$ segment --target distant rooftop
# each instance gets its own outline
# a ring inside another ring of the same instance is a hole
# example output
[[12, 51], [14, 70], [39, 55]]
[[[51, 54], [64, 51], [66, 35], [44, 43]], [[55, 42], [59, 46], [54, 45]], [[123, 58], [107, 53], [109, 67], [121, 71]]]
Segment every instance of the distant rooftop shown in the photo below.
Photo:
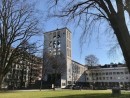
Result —
[[85, 67], [88, 67], [76, 61], [72, 60], [72, 62], [76, 63]]
[[[126, 65], [121, 63], [117, 64], [106, 64], [102, 66], [100, 65], [96, 66], [92, 66], [92, 69], [97, 68], [109, 68], [122, 67], [126, 67]], [[88, 68], [91, 68], [91, 66], [88, 66]]]
[[66, 27], [62, 28], [59, 29], [58, 27], [57, 29], [45, 32], [44, 34], [47, 33], [55, 32], [56, 31], [66, 29], [71, 33], [71, 31]]

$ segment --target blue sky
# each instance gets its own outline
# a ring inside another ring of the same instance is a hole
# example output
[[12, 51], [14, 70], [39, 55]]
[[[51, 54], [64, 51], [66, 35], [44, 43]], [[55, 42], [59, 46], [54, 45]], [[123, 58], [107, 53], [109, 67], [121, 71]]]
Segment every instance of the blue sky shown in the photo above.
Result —
[[[123, 59], [120, 49], [118, 49], [112, 53], [110, 55], [109, 52], [110, 48], [113, 44], [114, 43], [113, 40], [109, 40], [110, 36], [106, 35], [104, 35], [104, 28], [106, 27], [102, 27], [101, 30], [103, 32], [99, 39], [96, 38], [98, 37], [93, 37], [92, 36], [91, 41], [88, 45], [88, 43], [85, 43], [81, 48], [80, 45], [79, 38], [80, 38], [82, 30], [80, 29], [82, 28], [74, 28], [74, 25], [70, 23], [68, 26], [67, 24], [68, 30], [69, 28], [72, 33], [72, 59], [80, 63], [84, 64], [85, 62], [85, 56], [90, 55], [88, 54], [93, 54], [99, 59], [99, 63], [102, 64], [108, 64], [112, 62], [116, 63], [121, 62], [123, 62]], [[39, 9], [43, 14], [43, 18], [42, 16], [41, 21], [43, 21], [42, 27], [44, 32], [54, 30], [58, 28], [62, 28], [66, 26], [67, 25], [63, 25], [62, 21], [60, 19], [54, 18], [56, 19], [44, 20], [46, 15], [47, 15], [48, 11], [48, 6], [45, 1], [47, 0], [37, 0], [37, 4], [36, 5], [37, 9]], [[44, 37], [41, 37], [41, 43], [43, 38]], [[82, 48], [82, 53], [81, 51]]]

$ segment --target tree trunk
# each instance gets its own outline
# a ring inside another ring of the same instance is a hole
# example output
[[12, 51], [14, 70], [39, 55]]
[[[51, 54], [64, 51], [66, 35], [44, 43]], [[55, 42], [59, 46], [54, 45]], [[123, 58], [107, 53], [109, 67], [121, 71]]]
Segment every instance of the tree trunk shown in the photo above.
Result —
[[0, 91], [2, 89], [2, 85], [3, 77], [0, 73]]
[[125, 21], [122, 17], [118, 17], [117, 19], [113, 20], [111, 20], [112, 28], [113, 28], [115, 33], [120, 46], [125, 60], [126, 62], [126, 66], [128, 67], [129, 73], [130, 71], [130, 35], [127, 27]]
[[122, 33], [121, 34], [117, 34], [117, 38], [119, 43], [122, 50], [123, 55], [126, 62], [126, 66], [128, 67], [129, 73], [130, 71], [130, 39], [129, 32], [128, 34], [124, 34], [125, 33], [126, 33], [128, 32], [123, 32], [123, 34]]

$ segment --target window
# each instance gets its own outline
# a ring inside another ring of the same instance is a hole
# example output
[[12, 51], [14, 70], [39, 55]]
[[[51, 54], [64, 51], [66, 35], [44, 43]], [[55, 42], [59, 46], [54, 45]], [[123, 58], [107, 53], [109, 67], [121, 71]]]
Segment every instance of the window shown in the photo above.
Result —
[[70, 40], [70, 33], [68, 31], [68, 37]]
[[125, 74], [128, 74], [128, 71], [126, 71]]
[[60, 55], [61, 53], [62, 52], [58, 51], [57, 55]]
[[109, 72], [109, 75], [112, 75], [112, 72]]
[[95, 74], [98, 75], [98, 73]]
[[71, 42], [69, 40], [69, 46], [71, 49]]
[[117, 72], [113, 72], [114, 76], [116, 73]]
[[69, 52], [69, 56], [71, 57], [71, 49]]
[[70, 38], [70, 31], [69, 33], [69, 40]]
[[69, 32], [67, 30], [67, 38], [69, 38]]
[[117, 74], [120, 74], [118, 71]]
[[56, 48], [56, 41], [53, 41], [53, 48]]
[[56, 55], [56, 52], [54, 52], [53, 55]]
[[69, 57], [69, 49], [67, 47], [67, 54]]
[[56, 39], [56, 32], [54, 32], [53, 35], [53, 39]]
[[65, 86], [65, 83], [62, 83], [62, 86]]
[[122, 71], [121, 74], [124, 74]]
[[49, 54], [50, 53], [53, 51], [49, 50]]
[[68, 81], [68, 84], [71, 84], [71, 81]]
[[60, 51], [62, 49], [59, 48], [56, 50]]
[[50, 41], [49, 46], [52, 46], [52, 41]]
[[57, 34], [57, 38], [58, 38], [62, 37], [60, 35], [60, 31], [58, 31]]
[[54, 52], [56, 52], [56, 49], [53, 49]]
[[67, 47], [69, 47], [69, 41], [67, 39]]
[[102, 73], [102, 75], [105, 75], [105, 73]]
[[61, 47], [61, 43], [58, 39], [57, 44], [58, 45], [56, 46]]

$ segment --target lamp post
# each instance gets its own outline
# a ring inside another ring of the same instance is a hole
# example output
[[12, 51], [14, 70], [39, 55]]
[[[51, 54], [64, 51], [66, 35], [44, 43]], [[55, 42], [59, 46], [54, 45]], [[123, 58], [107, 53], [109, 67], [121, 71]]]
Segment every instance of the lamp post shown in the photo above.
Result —
[[42, 70], [41, 74], [42, 72], [41, 76], [40, 87], [40, 92], [42, 88], [42, 87], [43, 75], [43, 63], [42, 66]]
[[[43, 74], [44, 70], [43, 72], [44, 61], [43, 58], [44, 60], [44, 53], [45, 55], [44, 50], [47, 48], [43, 48], [42, 57], [42, 65], [41, 76], [40, 87], [40, 91], [41, 91], [43, 84]], [[43, 42], [43, 46], [44, 44], [45, 39]], [[45, 33], [44, 31], [43, 35], [43, 37]]]
[[[41, 76], [40, 86], [40, 90], [41, 92], [43, 81], [43, 68], [44, 64], [43, 66], [44, 62], [42, 61], [42, 65]], [[44, 48], [43, 50], [43, 54], [42, 52], [43, 55], [42, 58], [43, 56], [42, 60], [44, 59]]]

